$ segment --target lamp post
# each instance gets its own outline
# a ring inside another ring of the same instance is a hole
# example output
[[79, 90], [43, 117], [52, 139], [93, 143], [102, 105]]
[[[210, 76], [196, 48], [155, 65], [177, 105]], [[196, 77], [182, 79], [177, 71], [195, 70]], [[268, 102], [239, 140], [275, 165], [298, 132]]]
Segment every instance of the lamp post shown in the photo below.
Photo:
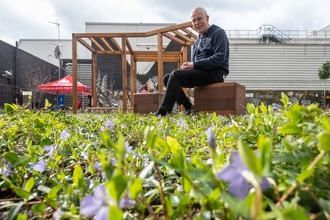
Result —
[[[58, 79], [62, 78], [61, 77], [61, 56], [60, 39], [60, 23], [56, 22], [53, 22], [49, 21], [49, 23], [55, 24], [57, 26], [58, 30], [58, 44], [55, 48], [54, 53], [55, 58], [59, 60], [59, 70], [58, 68], [59, 75]], [[59, 105], [59, 96], [57, 93], [57, 105]]]

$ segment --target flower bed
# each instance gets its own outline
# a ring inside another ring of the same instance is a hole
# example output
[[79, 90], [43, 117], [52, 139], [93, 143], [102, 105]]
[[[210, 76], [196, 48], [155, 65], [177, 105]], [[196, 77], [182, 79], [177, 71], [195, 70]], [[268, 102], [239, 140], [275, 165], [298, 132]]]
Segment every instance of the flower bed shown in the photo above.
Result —
[[5, 105], [6, 113], [0, 117], [0, 193], [0, 219], [50, 218], [57, 219], [88, 219], [94, 216], [98, 219], [268, 219], [327, 219], [330, 215], [329, 167], [330, 133], [329, 118], [317, 105], [303, 106], [296, 104], [288, 105], [288, 98], [283, 93], [281, 114], [275, 114], [271, 106], [262, 105], [257, 108], [248, 104], [248, 115], [233, 117], [222, 117], [215, 114], [197, 114], [188, 116], [180, 114], [159, 118], [152, 115], [140, 115], [132, 113], [96, 114], [83, 113], [75, 115], [65, 112], [34, 112], [20, 109], [14, 105]]

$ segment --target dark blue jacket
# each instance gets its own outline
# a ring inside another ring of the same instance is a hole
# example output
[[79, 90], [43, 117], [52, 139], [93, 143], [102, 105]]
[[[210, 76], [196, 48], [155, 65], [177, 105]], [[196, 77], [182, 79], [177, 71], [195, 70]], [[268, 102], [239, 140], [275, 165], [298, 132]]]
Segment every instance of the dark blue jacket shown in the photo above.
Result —
[[224, 30], [216, 25], [211, 25], [209, 29], [202, 35], [197, 38], [193, 45], [193, 49], [192, 60], [194, 63], [194, 69], [211, 70], [224, 70], [228, 75], [229, 69], [229, 42], [226, 34]]

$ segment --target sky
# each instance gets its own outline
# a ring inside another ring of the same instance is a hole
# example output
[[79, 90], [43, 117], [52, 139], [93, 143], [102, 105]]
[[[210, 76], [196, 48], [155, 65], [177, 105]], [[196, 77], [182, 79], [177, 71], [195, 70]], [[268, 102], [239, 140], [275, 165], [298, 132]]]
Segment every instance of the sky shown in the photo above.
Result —
[[182, 23], [190, 21], [190, 13], [192, 9], [198, 6], [204, 7], [207, 11], [210, 17], [210, 23], [215, 24], [226, 30], [257, 30], [262, 24], [273, 25], [280, 30], [319, 30], [330, 25], [329, 0], [217, 0], [119, 0], [0, 0], [0, 40], [12, 45], [21, 39], [71, 39], [73, 33], [85, 33], [85, 22], [152, 23]]

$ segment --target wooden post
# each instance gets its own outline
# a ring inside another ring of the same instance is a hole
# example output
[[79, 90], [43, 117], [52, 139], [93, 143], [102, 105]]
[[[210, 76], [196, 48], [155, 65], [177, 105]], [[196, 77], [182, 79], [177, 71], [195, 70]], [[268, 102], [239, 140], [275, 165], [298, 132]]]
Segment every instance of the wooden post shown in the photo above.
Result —
[[76, 114], [77, 112], [77, 101], [78, 97], [77, 88], [77, 52], [77, 38], [73, 36], [72, 39], [72, 84], [73, 94], [72, 92], [73, 98], [73, 104], [72, 108], [73, 114]]
[[126, 57], [126, 40], [125, 35], [122, 35], [122, 86], [123, 98], [122, 96], [123, 102], [123, 112], [126, 112], [127, 110], [127, 74]]
[[162, 33], [158, 33], [158, 65], [158, 92], [163, 92], [163, 84], [162, 80], [163, 76], [163, 44], [163, 38]]
[[96, 86], [97, 72], [97, 55], [98, 54], [94, 53], [92, 55], [92, 98], [93, 96], [92, 101], [92, 106], [95, 107], [97, 106], [97, 95], [96, 90], [97, 90]]

